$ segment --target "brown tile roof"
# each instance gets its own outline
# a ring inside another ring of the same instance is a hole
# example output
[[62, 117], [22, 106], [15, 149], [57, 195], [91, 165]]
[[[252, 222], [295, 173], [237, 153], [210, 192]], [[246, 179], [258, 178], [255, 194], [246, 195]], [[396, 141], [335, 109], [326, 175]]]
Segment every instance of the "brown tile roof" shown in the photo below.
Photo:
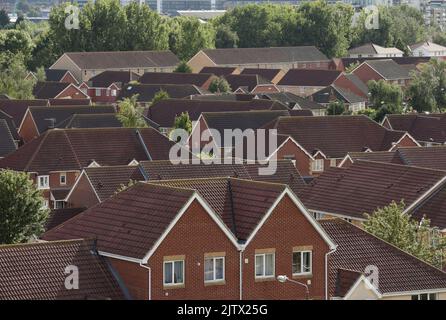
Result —
[[111, 106], [93, 106], [90, 105], [86, 106], [65, 106], [55, 107], [57, 106], [49, 107], [29, 107], [29, 112], [30, 112], [37, 127], [38, 132], [41, 134], [47, 130], [57, 127], [62, 128], [67, 126], [68, 122], [72, 120], [73, 115], [80, 114], [104, 114], [106, 113], [114, 115], [116, 111], [115, 107]]
[[320, 224], [330, 237], [338, 246], [335, 252], [329, 256], [329, 295], [335, 296], [336, 283], [339, 269], [346, 269], [364, 274], [367, 266], [372, 265], [378, 267], [379, 275], [378, 291], [383, 294], [409, 292], [421, 290], [422, 291], [440, 289], [446, 289], [446, 274], [442, 271], [431, 266], [391, 245], [379, 239], [359, 228], [341, 219], [331, 219], [327, 220], [319, 220]]
[[408, 132], [418, 141], [442, 143], [446, 142], [446, 115], [440, 114], [406, 114], [404, 115], [387, 115], [386, 118], [394, 130], [403, 130]]
[[264, 216], [285, 189], [285, 185], [246, 180], [231, 178], [211, 178], [207, 179], [163, 180], [156, 183], [175, 187], [193, 189], [199, 193], [229, 228], [239, 241], [246, 241]]
[[362, 219], [364, 213], [373, 213], [377, 208], [386, 206], [393, 201], [404, 201], [407, 207], [417, 200], [446, 175], [445, 171], [434, 170], [408, 166], [366, 161], [356, 161], [347, 168], [330, 168], [312, 182], [298, 194], [306, 207], [312, 210], [330, 213]]
[[[0, 270], [0, 300], [41, 300], [92, 299], [124, 299], [124, 295], [108, 266], [101, 257], [94, 253], [94, 242], [90, 240], [75, 240], [71, 241], [61, 241], [29, 244], [11, 245], [0, 246]], [[79, 268], [79, 289], [75, 290], [64, 289], [67, 276], [64, 269], [71, 264]]]
[[140, 77], [139, 82], [143, 84], [186, 84], [195, 85], [201, 87], [205, 85], [210, 79], [216, 76], [212, 74], [206, 74], [202, 73], [198, 74], [193, 73], [165, 72], [146, 72]]
[[58, 82], [62, 80], [62, 79], [68, 71], [67, 69], [45, 69], [45, 76], [46, 81], [53, 81]]
[[163, 127], [172, 127], [174, 123], [175, 117], [184, 112], [188, 112], [191, 120], [196, 121], [203, 112], [222, 112], [237, 111], [260, 110], [287, 110], [287, 108], [278, 102], [260, 99], [254, 99], [250, 101], [226, 101], [177, 99], [166, 99], [155, 104], [146, 109], [146, 116], [153, 121]]
[[51, 211], [45, 224], [45, 231], [47, 231], [54, 228], [77, 215], [78, 214], [86, 210], [86, 208], [64, 208], [62, 209], [56, 209]]
[[272, 124], [267, 128], [275, 128], [279, 134], [289, 135], [304, 148], [311, 153], [316, 150], [321, 150], [328, 158], [342, 158], [349, 152], [359, 152], [364, 151], [368, 148], [373, 151], [383, 151], [388, 150], [394, 145], [392, 144], [404, 136], [405, 132], [388, 130], [375, 122], [366, 116], [325, 116], [303, 117], [280, 117]]
[[281, 47], [259, 48], [237, 48], [215, 49], [206, 49], [202, 50], [212, 61], [218, 65], [234, 65], [255, 64], [278, 63], [306, 62], [317, 61], [326, 61], [329, 59], [314, 46], [298, 46], [296, 47]]
[[217, 93], [215, 94], [205, 93], [201, 95], [193, 95], [189, 97], [187, 97], [187, 99], [196, 100], [207, 100], [218, 101], [222, 100], [223, 101], [250, 101], [258, 97], [254, 94], [238, 93]]
[[336, 280], [334, 288], [334, 296], [337, 297], [345, 297], [345, 296], [356, 282], [362, 274], [361, 272], [343, 269], [339, 268], [337, 271]]
[[0, 101], [0, 110], [11, 116], [14, 120], [16, 127], [20, 125], [27, 110], [29, 106], [47, 106], [49, 101], [45, 99], [23, 100], [15, 100], [17, 99], [11, 100], [4, 99]]
[[154, 84], [126, 84], [122, 89], [118, 97], [118, 100], [122, 100], [124, 98], [130, 97], [136, 94], [138, 95], [137, 101], [142, 102], [150, 102], [158, 92], [163, 91], [167, 92], [170, 98], [184, 98], [193, 95], [200, 95], [207, 92], [203, 89], [197, 87], [197, 86], [189, 84], [160, 84], [162, 85]]
[[387, 80], [409, 79], [411, 78], [410, 71], [406, 68], [400, 65], [391, 59], [384, 59], [382, 60], [368, 60], [364, 62], [367, 64]]
[[19, 141], [21, 139], [17, 131], [17, 127], [13, 118], [9, 115], [1, 110], [0, 111], [0, 120], [4, 120], [6, 123], [10, 132], [14, 139], [15, 140]]
[[283, 70], [281, 69], [277, 69], [257, 68], [244, 68], [240, 74], [245, 74], [258, 75], [267, 80], [271, 81]]
[[[0, 167], [20, 171], [44, 173], [52, 171], [80, 170], [88, 166], [94, 161], [100, 165], [127, 165], [133, 160], [155, 160], [168, 159], [170, 149], [174, 143], [154, 129], [150, 128], [139, 129], [125, 128], [95, 128], [93, 129], [60, 129], [50, 130], [21, 147], [15, 152], [0, 160]], [[146, 147], [149, 155], [146, 153]]]
[[[136, 181], [141, 181], [145, 180], [143, 175], [139, 166], [121, 165], [123, 166], [115, 166], [95, 167], [85, 168], [85, 173], [101, 202], [113, 196], [122, 185], [127, 185], [131, 180]], [[170, 159], [165, 161], [170, 163]], [[158, 160], [153, 162], [159, 162]], [[148, 164], [150, 161], [147, 161]]]
[[176, 188], [153, 184], [139, 183], [132, 187], [93, 207], [92, 207], [61, 225], [49, 231], [43, 235], [43, 239], [48, 240], [82, 238], [96, 238], [99, 251], [116, 254], [141, 260], [151, 249], [193, 194], [193, 190]]
[[314, 110], [325, 109], [326, 107], [306, 98], [301, 97], [294, 94], [290, 92], [286, 92], [272, 93], [266, 93], [262, 94], [262, 98], [281, 102], [283, 104], [291, 108], [297, 107], [301, 109], [308, 110]]
[[33, 94], [35, 98], [40, 99], [44, 99], [55, 98], [64, 90], [69, 86], [72, 84], [68, 83], [56, 82], [48, 81], [45, 81], [41, 82], [37, 82], [33, 90]]
[[[285, 184], [289, 185], [291, 189], [296, 193], [305, 187], [305, 183], [297, 169], [290, 160], [277, 160], [277, 169], [275, 173], [271, 175], [259, 175], [259, 168], [265, 167], [257, 163], [253, 164], [244, 163], [240, 165], [233, 160], [226, 165], [222, 160], [222, 164], [205, 164], [201, 162], [197, 164], [173, 164], [168, 160], [164, 161], [142, 161], [140, 165], [149, 181], [158, 180], [189, 179], [224, 177], [231, 177], [252, 180]], [[101, 168], [95, 169], [88, 168], [87, 170], [96, 170], [101, 171]]]
[[[412, 57], [408, 56], [410, 57], [394, 57], [390, 58], [398, 64], [402, 65], [411, 64], [427, 63], [430, 59], [430, 57]], [[365, 61], [376, 60], [381, 60], [384, 58], [376, 58], [364, 57], [362, 58], [341, 58], [342, 63], [344, 67], [344, 68], [348, 68], [351, 64], [361, 63]]]
[[17, 149], [17, 146], [14, 140], [14, 138], [9, 128], [7, 123], [4, 119], [0, 119], [0, 157], [3, 157], [13, 152]]
[[49, 98], [48, 101], [50, 106], [63, 106], [67, 105], [70, 106], [79, 105], [83, 106], [92, 104], [91, 103], [91, 101], [89, 98], [85, 99], [69, 99], [59, 98], [55, 99], [53, 98]]
[[229, 75], [224, 76], [224, 77], [229, 84], [232, 90], [232, 91], [236, 91], [239, 87], [246, 88], [250, 93], [257, 85], [262, 84], [270, 84], [270, 81], [269, 81], [258, 75], [254, 74], [231, 74]]
[[204, 73], [213, 74], [217, 76], [223, 76], [231, 74], [232, 74], [239, 69], [236, 67], [229, 67], [211, 66], [205, 66], [207, 67], [203, 67], [199, 72], [200, 73]]
[[140, 76], [134, 72], [128, 71], [116, 71], [106, 70], [89, 79], [88, 84], [91, 87], [109, 87], [111, 84], [116, 83], [120, 86], [125, 83], [132, 81], [137, 81]]
[[359, 160], [368, 160], [382, 162], [388, 162], [398, 164], [402, 164], [426, 168], [441, 170], [446, 170], [446, 146], [434, 146], [432, 147], [419, 147], [415, 148], [411, 147], [399, 147], [391, 152], [375, 152], [353, 153], [349, 153], [349, 155], [354, 161]]
[[122, 123], [117, 119], [116, 114], [112, 113], [99, 113], [97, 114], [75, 114], [70, 117], [69, 121], [65, 122], [64, 128], [105, 128], [118, 127], [122, 127]]
[[329, 70], [307, 69], [290, 69], [282, 78], [278, 83], [278, 85], [287, 86], [319, 86], [323, 87], [331, 85], [341, 74], [341, 71]]
[[96, 52], [74, 52], [64, 53], [81, 69], [106, 69], [129, 68], [139, 68], [162, 67], [175, 67], [180, 61], [171, 51], [167, 50], [165, 51], [118, 51]]

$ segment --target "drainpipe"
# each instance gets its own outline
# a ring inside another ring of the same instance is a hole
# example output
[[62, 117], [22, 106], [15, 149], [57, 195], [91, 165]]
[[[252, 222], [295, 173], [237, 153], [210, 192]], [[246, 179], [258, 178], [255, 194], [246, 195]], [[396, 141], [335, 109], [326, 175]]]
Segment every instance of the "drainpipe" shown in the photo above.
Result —
[[243, 257], [244, 249], [242, 249], [239, 251], [240, 257], [240, 263], [239, 280], [239, 300], [243, 300]]
[[328, 252], [325, 255], [325, 299], [328, 300], [329, 300], [328, 287], [329, 280], [328, 277], [328, 256], [336, 251], [337, 247], [336, 245], [336, 247], [332, 249]]
[[152, 300], [151, 283], [152, 285], [151, 278], [151, 268], [148, 266], [142, 264], [142, 262], [140, 262], [139, 266], [148, 270], [149, 281], [148, 292], [148, 300]]

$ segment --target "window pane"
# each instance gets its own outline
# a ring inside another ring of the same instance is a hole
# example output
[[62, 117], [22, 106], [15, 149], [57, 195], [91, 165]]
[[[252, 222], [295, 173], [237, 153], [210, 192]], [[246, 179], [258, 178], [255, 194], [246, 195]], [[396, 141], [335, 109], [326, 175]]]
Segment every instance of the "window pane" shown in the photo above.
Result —
[[165, 279], [164, 283], [167, 284], [173, 283], [172, 278], [172, 263], [170, 262], [168, 262], [164, 264], [164, 279]]
[[174, 283], [183, 283], [183, 261], [176, 261], [174, 265]]
[[307, 272], [306, 273], [311, 271], [311, 253], [309, 252], [304, 252], [303, 255], [303, 272]]
[[429, 300], [436, 300], [436, 294], [434, 293], [430, 294], [429, 295]]
[[301, 273], [302, 268], [301, 265], [301, 252], [297, 252], [293, 253], [293, 261], [292, 270], [293, 274], [296, 274]]
[[205, 259], [205, 268], [204, 266], [205, 274], [205, 281], [209, 281], [214, 280], [213, 260], [214, 259]]
[[256, 255], [255, 260], [256, 268], [255, 266], [256, 272], [256, 276], [263, 276], [263, 270], [264, 266], [262, 265], [264, 264], [263, 257], [265, 256], [261, 255]]
[[224, 258], [218, 258], [215, 260], [216, 276], [216, 280], [223, 280], [224, 278]]
[[418, 300], [418, 295], [412, 295], [411, 301], [412, 300]]
[[420, 294], [420, 300], [428, 300], [428, 294]]
[[265, 257], [265, 276], [270, 276], [274, 275], [274, 254], [266, 254]]

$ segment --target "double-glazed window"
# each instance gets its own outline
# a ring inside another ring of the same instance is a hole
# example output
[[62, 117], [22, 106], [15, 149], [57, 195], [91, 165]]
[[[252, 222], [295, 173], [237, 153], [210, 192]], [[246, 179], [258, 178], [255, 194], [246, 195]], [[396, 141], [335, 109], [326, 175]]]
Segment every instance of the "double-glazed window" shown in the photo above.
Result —
[[311, 274], [312, 272], [312, 252], [310, 251], [295, 251], [297, 252], [293, 252], [292, 271], [293, 275], [300, 275]]
[[317, 159], [312, 162], [312, 171], [316, 172], [320, 172], [324, 170], [324, 159]]
[[49, 176], [47, 175], [43, 175], [45, 176], [38, 176], [37, 180], [38, 182], [38, 189], [49, 189]]
[[255, 255], [255, 277], [257, 278], [261, 278], [274, 277], [275, 273], [275, 255], [274, 251], [269, 253], [260, 253]]
[[210, 282], [223, 281], [225, 278], [225, 258], [223, 257], [205, 257], [204, 264], [204, 281], [206, 282]]
[[435, 293], [426, 293], [422, 294], [412, 295], [412, 300], [437, 300], [437, 294]]
[[177, 260], [173, 261], [164, 261], [164, 285], [179, 285], [184, 284], [184, 260]]

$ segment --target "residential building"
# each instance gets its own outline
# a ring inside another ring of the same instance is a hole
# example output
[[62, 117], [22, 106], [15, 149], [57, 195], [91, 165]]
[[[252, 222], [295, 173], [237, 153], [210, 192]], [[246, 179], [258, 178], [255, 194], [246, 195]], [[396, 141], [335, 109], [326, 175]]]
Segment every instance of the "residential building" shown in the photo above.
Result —
[[58, 82], [45, 81], [43, 82], [37, 82], [33, 90], [33, 94], [36, 99], [87, 99], [89, 98], [88, 94], [84, 92], [78, 87], [72, 83]]
[[231, 74], [223, 77], [228, 83], [230, 87], [232, 92], [249, 93], [256, 89], [260, 85], [271, 85], [271, 82], [258, 75], [254, 74]]
[[274, 84], [277, 84], [282, 78], [285, 74], [285, 72], [281, 69], [256, 68], [244, 68], [241, 72], [241, 74], [254, 74], [258, 75]]
[[[62, 69], [45, 69], [45, 81], [71, 83], [78, 85], [78, 81], [76, 79], [71, 73], [70, 71]], [[28, 79], [33, 78], [37, 81], [37, 78], [34, 72], [29, 72], [25, 79]]]
[[371, 43], [365, 44], [348, 50], [348, 58], [361, 58], [363, 57], [372, 58], [370, 57], [377, 58], [403, 57], [404, 52], [394, 47], [384, 47]]
[[298, 47], [281, 47], [259, 48], [237, 48], [215, 49], [204, 49], [200, 51], [187, 62], [194, 72], [200, 71], [203, 67], [212, 66], [226, 66], [243, 68], [282, 69], [286, 71], [293, 68], [314, 69], [329, 69], [330, 60], [314, 46], [302, 46]]
[[240, 72], [239, 68], [235, 67], [229, 67], [211, 66], [207, 66], [209, 67], [204, 67], [197, 73], [213, 74], [219, 77], [228, 75], [233, 74], [240, 74]]
[[217, 78], [215, 75], [208, 73], [192, 73], [170, 72], [163, 73], [151, 72], [145, 72], [139, 80], [140, 83], [145, 84], [154, 84], [158, 85], [163, 84], [185, 84], [194, 85], [202, 89], [207, 90], [212, 81]]
[[362, 63], [351, 72], [354, 74], [366, 84], [372, 80], [378, 81], [383, 80], [392, 84], [396, 84], [402, 87], [404, 87], [408, 85], [412, 77], [410, 73], [412, 69], [398, 64], [394, 61], [390, 59], [386, 59], [382, 60], [368, 60]]
[[327, 106], [332, 102], [338, 101], [344, 103], [346, 109], [350, 111], [354, 114], [366, 108], [367, 101], [368, 99], [362, 96], [360, 96], [349, 90], [343, 88], [336, 85], [331, 85], [327, 87], [316, 92], [311, 95], [311, 99], [315, 102]]
[[425, 41], [427, 42], [422, 42], [414, 44], [409, 46], [410, 52], [412, 56], [427, 57], [442, 57], [446, 56], [446, 47], [439, 45], [429, 41]]
[[132, 71], [141, 76], [145, 72], [171, 72], [180, 62], [178, 58], [170, 51], [110, 51], [106, 52], [72, 52], [64, 53], [49, 69], [62, 69], [69, 70], [79, 83], [87, 81], [92, 77], [106, 70], [121, 71]]

